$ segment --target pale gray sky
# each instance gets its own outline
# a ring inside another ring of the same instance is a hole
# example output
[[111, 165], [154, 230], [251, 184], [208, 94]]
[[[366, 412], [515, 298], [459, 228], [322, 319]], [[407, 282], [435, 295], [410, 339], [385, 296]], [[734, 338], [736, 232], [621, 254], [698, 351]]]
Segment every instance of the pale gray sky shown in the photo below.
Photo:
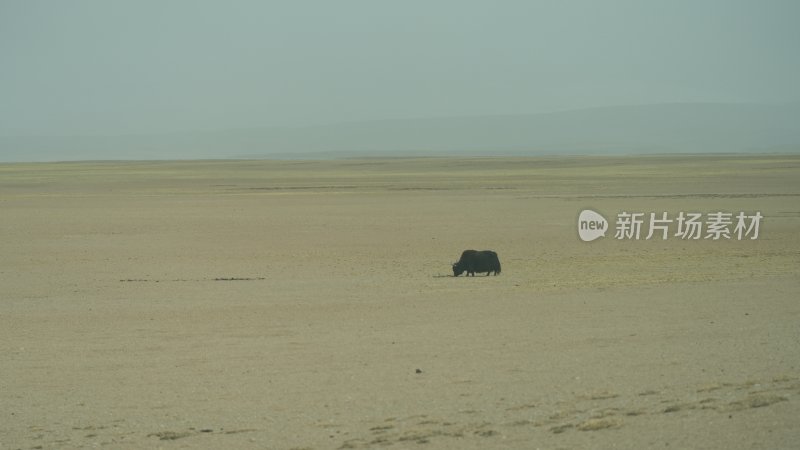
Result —
[[112, 134], [273, 126], [295, 126], [380, 119], [529, 113], [610, 105], [670, 102], [787, 102], [800, 100], [800, 2], [795, 0], [525, 1], [408, 0], [402, 1], [218, 1], [0, 0], [0, 135]]

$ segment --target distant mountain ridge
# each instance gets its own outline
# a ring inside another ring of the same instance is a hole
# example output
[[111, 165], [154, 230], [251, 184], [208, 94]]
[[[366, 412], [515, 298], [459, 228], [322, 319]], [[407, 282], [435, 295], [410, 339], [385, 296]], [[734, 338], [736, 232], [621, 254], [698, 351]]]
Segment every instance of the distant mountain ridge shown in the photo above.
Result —
[[306, 158], [326, 158], [368, 156], [425, 156], [462, 155], [475, 156], [583, 154], [728, 153], [800, 153], [800, 102], [777, 105], [747, 104], [676, 103], [651, 105], [607, 107], [539, 114], [371, 121], [291, 128], [252, 128], [197, 132], [111, 136], [70, 136], [54, 137], [32, 136], [0, 136], [0, 161], [117, 160], [147, 159]]

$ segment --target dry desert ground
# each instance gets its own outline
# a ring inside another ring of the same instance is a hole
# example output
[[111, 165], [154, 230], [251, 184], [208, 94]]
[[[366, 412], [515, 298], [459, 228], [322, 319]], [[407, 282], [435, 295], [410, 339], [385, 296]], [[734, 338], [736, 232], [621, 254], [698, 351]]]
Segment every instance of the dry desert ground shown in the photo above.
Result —
[[[800, 430], [800, 156], [708, 156], [360, 159], [323, 161], [86, 162], [79, 163], [0, 164], [0, 449], [140, 448], [399, 449], [646, 449], [797, 449]], [[681, 212], [762, 214], [758, 235], [717, 239], [680, 239], [676, 221], [668, 225], [668, 238], [615, 238], [615, 226], [623, 212], [665, 213], [673, 220]], [[499, 276], [452, 277], [451, 264], [468, 248], [496, 250], [503, 266]], [[603, 214], [610, 223], [606, 237], [585, 243], [578, 238], [578, 214], [586, 207]]]

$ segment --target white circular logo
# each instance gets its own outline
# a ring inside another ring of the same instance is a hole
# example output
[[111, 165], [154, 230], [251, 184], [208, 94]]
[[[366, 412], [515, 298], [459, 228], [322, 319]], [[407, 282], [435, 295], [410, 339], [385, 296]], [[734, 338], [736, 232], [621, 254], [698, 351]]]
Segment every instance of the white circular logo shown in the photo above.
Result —
[[581, 211], [578, 218], [578, 233], [582, 241], [589, 242], [599, 238], [604, 237], [608, 228], [608, 221], [600, 214], [590, 209], [586, 209]]

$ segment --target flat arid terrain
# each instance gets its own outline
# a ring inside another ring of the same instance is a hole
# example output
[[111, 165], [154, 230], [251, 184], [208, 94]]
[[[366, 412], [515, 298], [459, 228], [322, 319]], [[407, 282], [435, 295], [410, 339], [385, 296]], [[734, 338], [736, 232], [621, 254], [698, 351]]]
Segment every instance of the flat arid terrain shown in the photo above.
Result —
[[[800, 156], [705, 156], [362, 159], [322, 161], [223, 161], [2, 164], [0, 175], [0, 449], [183, 448], [347, 449], [352, 448], [507, 449], [643, 448], [764, 449], [798, 448], [800, 431]], [[495, 249], [503, 266], [499, 276], [453, 277], [451, 266], [465, 249]], [[585, 243], [578, 236], [578, 216], [583, 209], [593, 209], [609, 221], [605, 237]], [[614, 233], [627, 213], [644, 213], [640, 239]], [[680, 214], [701, 213], [698, 240], [678, 236]], [[728, 236], [710, 233], [714, 213], [729, 213]], [[659, 228], [649, 240], [650, 213], [667, 214], [667, 240]], [[740, 212], [748, 220], [737, 230]]]

